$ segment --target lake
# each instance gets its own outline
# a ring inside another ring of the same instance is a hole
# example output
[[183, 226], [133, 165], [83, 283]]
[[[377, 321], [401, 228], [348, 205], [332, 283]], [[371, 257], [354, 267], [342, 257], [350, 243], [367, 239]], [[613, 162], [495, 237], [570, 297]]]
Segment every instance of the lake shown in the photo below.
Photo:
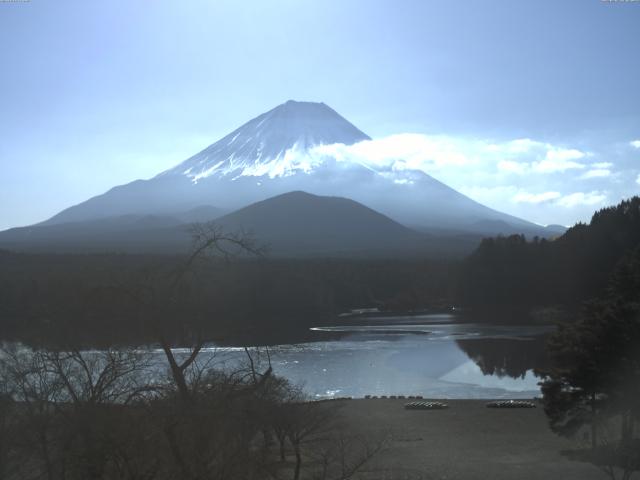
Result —
[[[339, 397], [363, 397], [367, 395], [421, 395], [426, 398], [476, 399], [511, 398], [531, 398], [541, 394], [534, 370], [547, 366], [544, 348], [546, 337], [554, 328], [549, 326], [495, 325], [471, 321], [473, 317], [447, 314], [431, 315], [340, 319], [341, 325], [312, 328], [304, 343], [271, 346], [268, 350], [274, 373], [302, 387], [307, 394], [316, 399]], [[237, 369], [241, 363], [245, 367], [247, 358], [243, 347], [212, 346], [203, 349], [198, 357], [198, 364], [221, 369]], [[152, 355], [151, 371], [144, 374], [162, 381], [167, 371], [167, 362], [162, 350], [153, 348], [147, 351]], [[266, 371], [268, 358], [264, 347], [250, 349], [258, 371]], [[178, 348], [173, 350], [179, 358], [189, 356], [190, 350]]]
[[[320, 327], [313, 329], [317, 340], [299, 345], [282, 345], [272, 348], [271, 361], [275, 373], [303, 386], [307, 393], [318, 399], [344, 396], [361, 397], [365, 395], [420, 395], [430, 398], [530, 398], [539, 395], [538, 379], [532, 370], [545, 366], [544, 343], [545, 337], [553, 328], [546, 326], [514, 326], [461, 323], [458, 317], [451, 315], [424, 315], [417, 317], [380, 317], [363, 320], [357, 325]], [[226, 354], [236, 358], [242, 354], [240, 349], [228, 349]]]

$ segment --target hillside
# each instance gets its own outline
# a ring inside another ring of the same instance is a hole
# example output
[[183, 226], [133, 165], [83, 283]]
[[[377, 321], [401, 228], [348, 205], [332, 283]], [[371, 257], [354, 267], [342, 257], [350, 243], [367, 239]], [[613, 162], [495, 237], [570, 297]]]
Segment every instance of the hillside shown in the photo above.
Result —
[[557, 305], [564, 305], [576, 308], [585, 300], [601, 294], [617, 264], [623, 260], [628, 253], [640, 244], [640, 197], [636, 196], [613, 206], [602, 209], [594, 214], [589, 224], [577, 224], [555, 240], [536, 239], [529, 241], [519, 235], [484, 239], [476, 250], [465, 262], [459, 285], [459, 299], [461, 303], [479, 308], [495, 309]]
[[47, 225], [86, 221], [132, 214], [176, 217], [179, 213], [205, 205], [212, 205], [226, 212], [231, 212], [268, 198], [295, 191], [305, 191], [316, 195], [349, 198], [377, 211], [406, 226], [428, 233], [447, 231], [455, 234], [490, 235], [519, 233], [546, 236], [550, 233], [538, 225], [484, 206], [420, 170], [374, 165], [365, 158], [348, 158], [332, 152], [337, 147], [369, 142], [371, 138], [324, 103], [294, 101], [290, 100], [250, 120], [196, 154], [151, 178], [120, 185], [60, 212], [43, 223]]
[[419, 253], [425, 250], [427, 237], [401, 225], [385, 216], [352, 200], [336, 197], [325, 197], [313, 195], [303, 192], [291, 192], [256, 203], [218, 219], [217, 222], [229, 231], [245, 230], [252, 233], [257, 240], [268, 245], [272, 254], [285, 256], [335, 254], [404, 254]]

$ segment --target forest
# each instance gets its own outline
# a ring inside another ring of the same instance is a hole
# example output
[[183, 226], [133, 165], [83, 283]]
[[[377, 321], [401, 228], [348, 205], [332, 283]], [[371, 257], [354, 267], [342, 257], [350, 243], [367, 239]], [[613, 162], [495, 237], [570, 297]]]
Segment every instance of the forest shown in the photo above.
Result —
[[[529, 320], [528, 313], [546, 307], [551, 313], [544, 319], [559, 326], [548, 339], [545, 359], [534, 342], [519, 347], [516, 353], [509, 342], [460, 340], [456, 343], [488, 374], [521, 376], [534, 365], [541, 380], [542, 404], [553, 431], [564, 436], [589, 438], [591, 447], [565, 453], [596, 465], [612, 478], [629, 478], [640, 466], [637, 434], [640, 375], [640, 327], [640, 198], [636, 197], [595, 213], [589, 225], [579, 224], [552, 240], [514, 236], [485, 239], [471, 256], [462, 261], [409, 260], [269, 259], [250, 240], [204, 227], [191, 255], [182, 256], [126, 255], [40, 255], [0, 252], [0, 310], [2, 339], [21, 341], [4, 343], [0, 357], [0, 474], [10, 478], [259, 478], [282, 475], [292, 478], [349, 479], [385, 446], [386, 438], [355, 438], [340, 428], [339, 404], [310, 403], [302, 391], [272, 373], [268, 344], [305, 341], [311, 326], [359, 319], [337, 315], [354, 308], [374, 307], [383, 312], [450, 311], [452, 306], [472, 313], [477, 322], [485, 312], [504, 312], [511, 321]], [[229, 371], [204, 363], [199, 353], [210, 343], [245, 345], [246, 362]], [[159, 360], [152, 351], [135, 345], [157, 345], [164, 359], [156, 379], [147, 374]], [[508, 367], [503, 363], [506, 355], [515, 359]], [[188, 347], [186, 353], [173, 349], [177, 346]], [[250, 255], [234, 255], [237, 248]]]
[[[589, 224], [578, 224], [556, 239], [525, 238], [519, 235], [484, 239], [475, 251], [465, 260], [401, 259], [273, 259], [263, 255], [200, 255], [176, 284], [176, 273], [183, 269], [189, 255], [179, 256], [111, 254], [25, 254], [0, 251], [0, 333], [4, 339], [20, 339], [35, 343], [72, 339], [80, 344], [136, 344], [153, 342], [157, 335], [149, 325], [160, 325], [174, 343], [190, 344], [194, 333], [222, 343], [241, 342], [283, 343], [305, 340], [309, 327], [344, 321], [336, 315], [357, 308], [376, 308], [384, 312], [404, 314], [423, 311], [450, 311], [452, 307], [472, 313], [477, 320], [486, 315], [512, 322], [544, 321], [550, 324], [579, 312], [583, 302], [603, 293], [615, 268], [640, 242], [640, 197], [635, 197], [595, 213]], [[551, 314], [537, 318], [530, 313], [547, 309]], [[190, 328], [184, 328], [186, 317]]]
[[[406, 311], [416, 309], [442, 309], [450, 305], [456, 266], [447, 262], [395, 260], [273, 260], [261, 258], [227, 259], [206, 258], [200, 260], [180, 282], [180, 288], [173, 293], [171, 308], [161, 307], [164, 325], [178, 344], [194, 332], [183, 332], [179, 326], [186, 317], [210, 338], [223, 342], [261, 339], [264, 343], [304, 339], [309, 327], [335, 322], [337, 314], [354, 308], [375, 307], [385, 311]], [[101, 343], [105, 345], [146, 342], [155, 339], [149, 328], [149, 318], [158, 319], [159, 304], [169, 288], [175, 273], [184, 264], [185, 258], [133, 255], [37, 255], [2, 252], [0, 256], [0, 305], [2, 320], [2, 335], [6, 338], [19, 338], [38, 343], [42, 339], [69, 338], [68, 332], [73, 332], [80, 343]]]
[[578, 310], [584, 301], [600, 295], [606, 287], [617, 265], [625, 261], [626, 255], [640, 244], [640, 197], [634, 197], [618, 204], [598, 211], [594, 214], [589, 224], [577, 224], [560, 237], [552, 240], [536, 238], [529, 240], [520, 235], [484, 239], [476, 250], [463, 262], [458, 276], [457, 301], [461, 304], [477, 310], [516, 310], [526, 312], [537, 307], [556, 307], [573, 312]]

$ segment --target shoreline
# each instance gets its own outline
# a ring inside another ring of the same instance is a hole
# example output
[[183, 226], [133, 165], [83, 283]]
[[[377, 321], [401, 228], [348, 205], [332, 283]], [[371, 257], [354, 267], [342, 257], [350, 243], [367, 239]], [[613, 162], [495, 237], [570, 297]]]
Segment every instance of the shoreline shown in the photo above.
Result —
[[365, 478], [383, 478], [476, 480], [482, 478], [497, 480], [545, 480], [559, 478], [566, 480], [595, 480], [603, 478], [601, 470], [591, 465], [570, 460], [561, 453], [579, 448], [581, 443], [557, 436], [549, 429], [544, 411], [538, 402], [537, 408], [488, 408], [484, 405], [490, 400], [454, 400], [428, 399], [447, 403], [450, 408], [438, 410], [404, 410], [407, 399], [355, 399], [350, 401], [337, 402], [345, 428], [349, 433], [367, 438], [374, 438], [386, 435], [389, 439], [387, 448], [370, 461]]

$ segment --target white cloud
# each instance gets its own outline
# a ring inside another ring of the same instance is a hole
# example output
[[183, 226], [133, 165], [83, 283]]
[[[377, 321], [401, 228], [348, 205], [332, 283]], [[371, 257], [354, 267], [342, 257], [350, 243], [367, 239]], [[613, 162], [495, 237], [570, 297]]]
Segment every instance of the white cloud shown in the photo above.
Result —
[[580, 178], [583, 179], [602, 178], [611, 176], [612, 173], [611, 170], [604, 168], [600, 169], [592, 169], [586, 172], [582, 175], [581, 174]]
[[598, 162], [590, 165], [590, 167], [597, 169], [608, 169], [612, 167], [613, 165], [613, 163], [609, 162]]
[[584, 157], [586, 154], [576, 149], [552, 148], [547, 152], [546, 159], [550, 161], [566, 161], [579, 159]]
[[512, 200], [517, 203], [526, 203], [537, 204], [557, 199], [561, 197], [561, 193], [554, 191], [550, 191], [537, 194], [534, 194], [522, 191], [513, 196]]
[[497, 168], [499, 171], [523, 175], [529, 171], [529, 163], [523, 163], [510, 160], [502, 160], [497, 164]]
[[403, 185], [408, 184], [410, 185], [414, 183], [414, 181], [407, 179], [401, 178], [403, 179], [395, 179], [393, 180], [395, 184]]
[[497, 163], [497, 169], [501, 172], [522, 175], [532, 173], [544, 174], [561, 173], [573, 169], [584, 169], [585, 165], [577, 161], [589, 155], [588, 153], [575, 149], [555, 146], [549, 143], [541, 142], [526, 138], [509, 141], [499, 144], [488, 144], [484, 150], [493, 154], [501, 154], [504, 158]]
[[577, 162], [565, 160], [554, 160], [546, 159], [539, 162], [534, 162], [532, 165], [533, 172], [550, 174], [548, 173], [564, 172], [571, 169], [582, 169], [586, 166]]
[[357, 162], [385, 176], [400, 181], [411, 180], [409, 170], [422, 171], [484, 205], [542, 224], [555, 223], [570, 224], [577, 218], [588, 218], [592, 213], [594, 205], [603, 203], [608, 197], [600, 190], [584, 191], [579, 175], [595, 183], [606, 176], [614, 178], [613, 164], [597, 158], [587, 150], [525, 138], [504, 141], [454, 136], [405, 133], [348, 145], [340, 144], [319, 146], [312, 149], [312, 154], [320, 157], [328, 155], [339, 161]]
[[377, 139], [364, 141], [351, 145], [337, 144], [316, 146], [312, 154], [329, 155], [340, 161], [346, 160], [359, 162], [374, 168], [390, 168], [394, 170], [420, 170], [437, 177], [442, 171], [449, 175], [454, 171], [468, 173], [473, 170], [476, 175], [498, 174], [516, 175], [561, 173], [573, 169], [584, 169], [585, 165], [576, 161], [590, 154], [576, 149], [563, 147], [526, 138], [511, 140], [498, 143], [485, 140], [460, 138], [445, 136], [432, 136], [420, 134], [404, 133]]
[[556, 201], [558, 205], [569, 208], [586, 205], [589, 206], [595, 205], [601, 203], [606, 199], [606, 195], [600, 192], [593, 191], [591, 192], [578, 192], [563, 196]]
[[630, 142], [630, 144], [631, 146], [637, 149], [640, 149], [640, 140], [634, 140]]
[[493, 143], [486, 146], [487, 151], [496, 153], [509, 154], [520, 154], [529, 152], [535, 149], [543, 148], [546, 146], [550, 147], [551, 145], [526, 138], [522, 138], [509, 141], [498, 144]]
[[314, 148], [312, 152], [322, 155], [329, 155], [339, 160], [357, 161], [375, 167], [393, 167], [398, 170], [413, 169], [426, 171], [430, 168], [461, 167], [474, 163], [472, 151], [463, 141], [445, 137], [406, 133], [388, 136], [380, 139], [362, 141], [352, 145], [337, 144], [329, 145], [321, 145]]
[[548, 173], [563, 172], [572, 169], [580, 169], [585, 168], [585, 165], [575, 161], [586, 156], [585, 153], [575, 149], [569, 149], [552, 147], [547, 150], [544, 160], [532, 163], [532, 169], [539, 173]]
[[640, 175], [639, 173], [636, 179], [636, 183], [640, 184]]

